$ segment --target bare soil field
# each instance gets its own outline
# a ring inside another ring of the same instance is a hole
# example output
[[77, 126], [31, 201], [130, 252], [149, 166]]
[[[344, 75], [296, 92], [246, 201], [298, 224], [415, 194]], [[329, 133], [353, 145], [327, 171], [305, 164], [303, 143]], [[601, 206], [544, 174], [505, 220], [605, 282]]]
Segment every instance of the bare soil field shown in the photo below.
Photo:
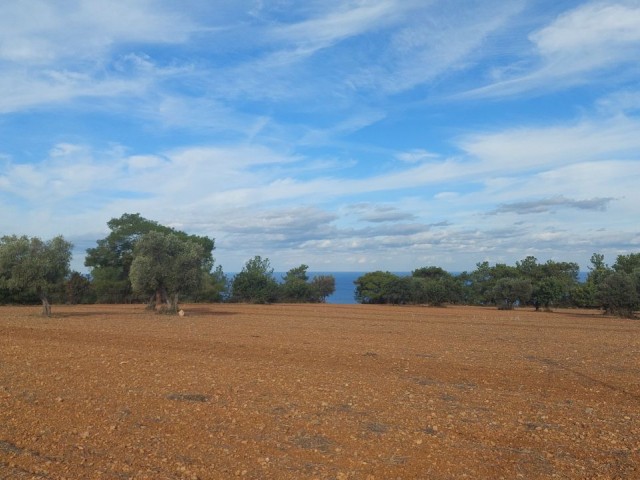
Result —
[[640, 479], [640, 321], [606, 318], [596, 312], [570, 311], [547, 313], [459, 307], [437, 308], [348, 305], [185, 305], [186, 317], [156, 315], [139, 306], [54, 306], [52, 318], [40, 318], [38, 307], [0, 307], [0, 479], [469, 479]]

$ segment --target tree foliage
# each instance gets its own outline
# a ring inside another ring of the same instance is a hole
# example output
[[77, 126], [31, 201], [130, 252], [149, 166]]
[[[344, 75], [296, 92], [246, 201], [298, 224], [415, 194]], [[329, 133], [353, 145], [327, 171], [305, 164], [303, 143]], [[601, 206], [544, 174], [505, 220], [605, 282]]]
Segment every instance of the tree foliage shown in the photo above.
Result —
[[119, 303], [130, 302], [136, 299], [130, 280], [130, 271], [134, 256], [134, 249], [136, 244], [141, 237], [151, 232], [156, 232], [164, 234], [173, 234], [183, 240], [187, 240], [200, 245], [207, 254], [208, 259], [213, 264], [212, 252], [215, 247], [214, 240], [204, 236], [189, 235], [173, 228], [162, 225], [155, 221], [149, 220], [143, 217], [139, 213], [131, 214], [125, 213], [121, 217], [112, 219], [107, 222], [110, 232], [108, 236], [98, 241], [96, 247], [88, 249], [84, 264], [91, 269], [91, 274], [99, 301], [107, 303]]
[[621, 272], [614, 272], [605, 277], [598, 286], [597, 295], [599, 301], [607, 313], [625, 317], [634, 317], [634, 311], [639, 308], [639, 295], [637, 282], [633, 275]]
[[86, 304], [95, 303], [96, 297], [92, 282], [89, 276], [81, 274], [80, 272], [74, 271], [68, 277], [65, 282], [65, 298], [66, 302], [73, 305], [76, 304]]
[[335, 291], [335, 277], [328, 275], [315, 276], [310, 282], [307, 272], [308, 266], [304, 264], [291, 269], [283, 276], [283, 283], [279, 286], [280, 292], [280, 300], [287, 302], [298, 303], [321, 303], [325, 301], [327, 297]]
[[33, 293], [39, 297], [43, 307], [42, 314], [49, 316], [51, 313], [50, 298], [52, 291], [59, 287], [62, 283], [69, 270], [72, 245], [61, 236], [57, 236], [50, 240], [44, 241], [36, 237], [14, 236], [5, 236], [0, 239], [0, 288], [15, 291]]
[[516, 304], [524, 304], [531, 298], [532, 290], [532, 285], [530, 280], [524, 278], [510, 277], [504, 277], [497, 280], [494, 286], [494, 294], [497, 305], [501, 309], [509, 310], [513, 309]]
[[206, 252], [201, 244], [172, 232], [166, 233], [152, 231], [139, 238], [134, 247], [133, 258], [130, 268], [130, 280], [134, 292], [154, 296], [150, 302], [150, 306], [165, 308], [170, 312], [175, 313], [178, 309], [178, 294], [197, 291], [212, 268], [211, 252]]
[[374, 271], [363, 275], [354, 282], [356, 286], [355, 294], [355, 298], [358, 302], [366, 304], [374, 304], [397, 303], [397, 294], [399, 277], [393, 273], [380, 271]]
[[268, 258], [262, 259], [260, 255], [255, 257], [247, 261], [241, 272], [236, 275], [232, 282], [231, 300], [236, 302], [253, 303], [263, 304], [275, 302], [278, 298], [278, 294], [279, 286], [273, 274], [273, 269]]

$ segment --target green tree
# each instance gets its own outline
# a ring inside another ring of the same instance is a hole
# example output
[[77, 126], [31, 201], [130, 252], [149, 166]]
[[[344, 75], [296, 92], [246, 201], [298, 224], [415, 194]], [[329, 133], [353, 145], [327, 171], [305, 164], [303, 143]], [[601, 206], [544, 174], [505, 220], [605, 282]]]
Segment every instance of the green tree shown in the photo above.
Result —
[[590, 261], [592, 266], [589, 266], [589, 273], [587, 277], [587, 283], [593, 283], [597, 287], [605, 277], [606, 277], [611, 273], [611, 269], [609, 267], [604, 261], [604, 255], [596, 253], [594, 253], [591, 257]]
[[463, 284], [463, 289], [462, 296], [468, 304], [485, 305], [496, 304], [500, 303], [500, 299], [496, 299], [496, 285], [499, 280], [505, 278], [521, 278], [522, 274], [517, 267], [509, 266], [505, 264], [497, 264], [493, 267], [486, 261], [476, 264], [476, 268], [473, 272], [461, 274], [458, 280]]
[[532, 256], [528, 256], [520, 262], [516, 262], [516, 269], [520, 277], [529, 280], [532, 286], [532, 293], [530, 301], [538, 311], [542, 306], [546, 310], [550, 310], [552, 306], [562, 303], [568, 303], [571, 293], [577, 285], [577, 279], [579, 270], [579, 266], [575, 263], [567, 262], [558, 262], [550, 260], [543, 264], [539, 264], [536, 258]]
[[178, 312], [178, 298], [180, 294], [197, 292], [200, 288], [206, 275], [210, 272], [212, 265], [211, 252], [206, 252], [201, 244], [190, 240], [175, 233], [165, 233], [152, 231], [139, 238], [134, 247], [133, 258], [130, 269], [130, 280], [134, 292], [148, 295], [154, 294], [149, 305], [173, 313]]
[[563, 299], [565, 292], [565, 285], [561, 280], [556, 277], [548, 277], [537, 282], [533, 288], [532, 296], [535, 297], [534, 305], [538, 311], [541, 306], [547, 311], [551, 310], [551, 307]]
[[603, 254], [594, 253], [589, 260], [591, 264], [588, 268], [589, 272], [587, 276], [586, 282], [575, 287], [572, 292], [573, 303], [577, 306], [587, 308], [602, 308], [598, 293], [601, 284], [607, 276], [611, 274], [613, 270], [605, 263]]
[[129, 302], [134, 299], [133, 291], [129, 275], [136, 243], [144, 235], [152, 231], [167, 234], [171, 233], [176, 235], [184, 240], [188, 240], [200, 245], [207, 254], [213, 265], [212, 252], [215, 247], [214, 240], [204, 236], [189, 235], [145, 218], [138, 213], [132, 214], [125, 213], [120, 218], [114, 218], [107, 222], [110, 232], [108, 236], [98, 241], [96, 248], [88, 248], [85, 260], [85, 265], [91, 268], [91, 274], [98, 297], [98, 301], [110, 303]]
[[633, 273], [640, 270], [640, 253], [632, 253], [630, 254], [622, 255], [618, 255], [616, 262], [612, 266], [613, 270], [620, 273], [635, 274]]
[[311, 281], [311, 285], [313, 293], [313, 301], [315, 302], [322, 303], [326, 302], [326, 299], [335, 292], [335, 277], [331, 275], [320, 275], [314, 276]]
[[619, 272], [613, 272], [604, 278], [598, 285], [597, 295], [600, 302], [606, 313], [630, 318], [634, 316], [634, 312], [639, 306], [639, 298], [635, 275]]
[[432, 306], [441, 306], [447, 303], [459, 303], [463, 297], [463, 284], [461, 278], [458, 278], [439, 267], [431, 266], [417, 269], [412, 272], [413, 282], [413, 303], [429, 304]]
[[227, 276], [223, 271], [222, 266], [218, 265], [214, 270], [204, 276], [203, 284], [200, 290], [187, 296], [188, 299], [195, 302], [215, 302], [217, 303], [225, 301], [229, 295], [229, 280]]
[[23, 291], [35, 293], [43, 304], [42, 314], [47, 316], [51, 314], [50, 296], [53, 291], [60, 286], [69, 270], [72, 245], [61, 236], [57, 236], [50, 240], [44, 241], [36, 237], [14, 236], [5, 236], [0, 239], [0, 287], [12, 291]]
[[422, 267], [417, 269], [412, 272], [412, 276], [416, 278], [433, 279], [439, 279], [452, 277], [449, 273], [440, 267], [434, 266], [429, 266], [427, 267]]
[[497, 305], [501, 309], [510, 310], [514, 308], [517, 303], [524, 304], [530, 299], [532, 292], [532, 287], [531, 283], [528, 279], [513, 277], [504, 277], [497, 280], [494, 286], [494, 293]]
[[68, 277], [65, 282], [65, 292], [66, 302], [70, 304], [82, 304], [95, 303], [96, 297], [92, 283], [89, 277], [74, 270]]
[[263, 259], [259, 256], [255, 256], [252, 260], [247, 261], [241, 272], [235, 276], [232, 282], [231, 300], [236, 302], [257, 303], [261, 304], [275, 302], [278, 298], [279, 286], [273, 275], [273, 271], [268, 258]]
[[283, 277], [283, 283], [279, 286], [282, 293], [282, 299], [287, 302], [301, 303], [310, 302], [313, 300], [313, 293], [311, 285], [308, 283], [307, 266], [303, 264], [298, 267], [290, 269]]
[[398, 276], [389, 272], [376, 271], [364, 274], [354, 281], [356, 287], [355, 294], [355, 298], [359, 303], [368, 304], [381, 304], [398, 302], [400, 297], [406, 296], [401, 290], [402, 286]]

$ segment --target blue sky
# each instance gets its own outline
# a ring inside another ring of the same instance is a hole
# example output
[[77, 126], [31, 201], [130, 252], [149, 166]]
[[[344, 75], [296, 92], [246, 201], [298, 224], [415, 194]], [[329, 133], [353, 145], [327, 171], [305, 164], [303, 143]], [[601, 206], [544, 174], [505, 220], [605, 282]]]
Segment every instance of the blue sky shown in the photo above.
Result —
[[73, 268], [82, 269], [85, 250], [107, 234], [107, 220], [131, 212], [186, 231], [216, 238], [216, 261], [228, 272], [238, 271], [254, 254], [269, 258], [277, 271], [306, 263], [312, 271], [405, 271], [434, 264], [453, 271], [472, 270], [479, 261], [512, 263], [527, 256], [577, 262], [585, 269], [593, 252], [603, 253], [611, 264], [619, 253], [640, 252], [640, 1], [418, 0], [310, 0], [304, 1], [24, 0], [0, 3], [0, 234], [24, 234], [49, 238], [60, 233], [75, 244]]

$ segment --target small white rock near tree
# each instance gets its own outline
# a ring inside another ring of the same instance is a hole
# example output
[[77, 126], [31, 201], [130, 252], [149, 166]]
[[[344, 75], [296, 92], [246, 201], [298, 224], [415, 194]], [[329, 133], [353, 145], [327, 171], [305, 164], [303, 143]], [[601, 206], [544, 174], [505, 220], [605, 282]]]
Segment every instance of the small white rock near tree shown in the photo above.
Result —
[[138, 293], [150, 295], [149, 307], [158, 311], [175, 314], [179, 310], [178, 305], [179, 295], [198, 291], [213, 265], [210, 252], [205, 251], [202, 245], [173, 233], [165, 233], [152, 231], [144, 235], [136, 242], [129, 276], [133, 290]]
[[69, 271], [71, 256], [72, 244], [59, 235], [46, 242], [37, 237], [19, 236], [14, 235], [0, 237], [0, 288], [16, 291], [31, 292], [37, 294], [42, 303], [42, 315], [51, 316], [50, 294], [65, 278]]

